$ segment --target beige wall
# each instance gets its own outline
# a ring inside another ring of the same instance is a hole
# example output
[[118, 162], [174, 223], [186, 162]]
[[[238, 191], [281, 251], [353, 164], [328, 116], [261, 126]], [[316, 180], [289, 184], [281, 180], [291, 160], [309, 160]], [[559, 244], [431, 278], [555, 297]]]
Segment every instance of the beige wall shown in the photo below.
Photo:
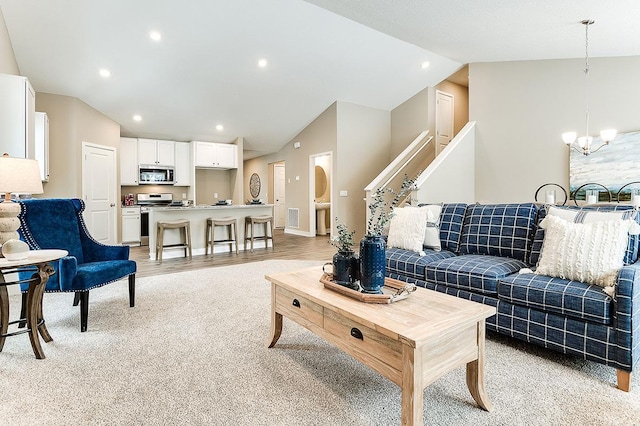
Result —
[[20, 75], [19, 67], [18, 67], [13, 49], [2, 12], [0, 9], [0, 74], [5, 74]]
[[422, 131], [429, 130], [429, 88], [425, 88], [409, 99], [391, 111], [391, 145], [390, 158], [396, 158]]
[[[536, 188], [545, 183], [552, 182], [568, 188], [569, 164], [567, 147], [562, 143], [561, 133], [574, 129], [581, 136], [585, 131], [585, 115], [584, 61], [580, 59], [559, 60], [480, 63], [470, 65], [470, 120], [477, 120], [476, 147], [476, 196], [478, 201], [513, 202], [532, 201]], [[611, 58], [591, 58], [590, 63], [589, 85], [590, 93], [590, 128], [595, 135], [600, 129], [615, 127], [620, 132], [636, 131], [640, 129], [640, 87], [637, 83], [637, 77], [640, 73], [640, 56]]]
[[[362, 238], [365, 232], [366, 210], [364, 199], [365, 195], [364, 188], [390, 163], [391, 135], [391, 116], [389, 111], [382, 110], [338, 101], [337, 118], [337, 155], [334, 155], [334, 169], [336, 173], [334, 180], [334, 193], [332, 197], [335, 207], [332, 211], [333, 216], [338, 218], [341, 223], [345, 223], [350, 230], [356, 230], [356, 241]], [[348, 197], [340, 197], [339, 193], [344, 190], [348, 191]]]
[[271, 165], [283, 160], [282, 154], [279, 153], [269, 155], [246, 160], [244, 163], [244, 192], [246, 200], [244, 201], [249, 201], [251, 197], [249, 185], [251, 175], [255, 173], [259, 176], [261, 184], [260, 192], [257, 198], [265, 200], [265, 202], [272, 203], [274, 202], [272, 186], [273, 184], [273, 171]]
[[[196, 196], [197, 204], [213, 204], [219, 200], [233, 199], [233, 188], [235, 181], [231, 175], [235, 175], [237, 171], [208, 169], [196, 169]], [[214, 199], [214, 193], [218, 193], [218, 199]]]
[[42, 93], [36, 93], [36, 111], [46, 112], [49, 119], [49, 157], [50, 179], [48, 183], [44, 183], [44, 192], [43, 197], [51, 198], [82, 197], [82, 142], [86, 142], [119, 148], [120, 134], [120, 125], [80, 100], [72, 97]]

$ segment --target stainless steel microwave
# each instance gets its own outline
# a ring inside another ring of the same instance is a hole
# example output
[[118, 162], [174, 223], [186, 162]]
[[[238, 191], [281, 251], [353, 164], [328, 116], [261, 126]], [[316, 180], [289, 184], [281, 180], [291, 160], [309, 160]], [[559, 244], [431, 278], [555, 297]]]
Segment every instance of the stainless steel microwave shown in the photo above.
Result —
[[162, 184], [173, 185], [175, 181], [174, 178], [174, 168], [169, 166], [141, 165], [139, 167], [139, 184], [152, 184], [157, 185]]

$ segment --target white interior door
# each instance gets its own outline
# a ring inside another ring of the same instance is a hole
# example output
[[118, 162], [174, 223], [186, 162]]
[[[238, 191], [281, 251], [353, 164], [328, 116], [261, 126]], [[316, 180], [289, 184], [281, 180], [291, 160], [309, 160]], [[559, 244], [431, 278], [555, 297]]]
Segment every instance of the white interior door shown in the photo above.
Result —
[[440, 91], [436, 91], [436, 155], [438, 155], [447, 145], [452, 139], [454, 135], [454, 99], [453, 95]]
[[117, 240], [116, 235], [117, 224], [116, 205], [117, 192], [116, 157], [116, 148], [103, 146], [83, 142], [82, 151], [83, 199], [85, 203], [84, 219], [91, 236], [96, 240], [104, 244], [116, 244]]
[[274, 220], [276, 228], [285, 228], [285, 222], [286, 213], [285, 202], [285, 164], [275, 164], [273, 168], [274, 172], [274, 199], [275, 209], [274, 213], [275, 217]]

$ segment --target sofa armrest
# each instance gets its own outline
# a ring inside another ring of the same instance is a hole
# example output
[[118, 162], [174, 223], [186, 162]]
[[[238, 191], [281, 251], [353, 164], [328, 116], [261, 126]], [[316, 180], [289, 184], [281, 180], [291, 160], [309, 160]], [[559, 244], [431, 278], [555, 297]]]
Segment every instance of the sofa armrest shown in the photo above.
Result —
[[640, 261], [631, 265], [625, 266], [621, 269], [616, 283], [615, 296], [614, 324], [617, 344], [616, 359], [622, 369], [627, 371], [631, 371], [633, 367], [640, 359]]

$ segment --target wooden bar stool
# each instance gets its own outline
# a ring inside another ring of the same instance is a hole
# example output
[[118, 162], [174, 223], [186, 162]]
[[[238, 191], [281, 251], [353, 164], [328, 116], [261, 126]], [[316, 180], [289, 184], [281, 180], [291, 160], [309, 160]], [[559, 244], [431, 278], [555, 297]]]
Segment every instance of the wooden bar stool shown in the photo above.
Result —
[[[226, 218], [209, 218], [206, 220], [205, 243], [205, 255], [209, 254], [208, 253], [209, 246], [211, 246], [212, 256], [214, 253], [214, 244], [229, 244], [229, 249], [231, 253], [233, 250], [233, 244], [235, 244], [235, 251], [237, 255], [238, 253], [237, 220], [233, 218], [224, 217]], [[225, 226], [227, 233], [227, 238], [222, 240], [215, 240], [215, 226]]]
[[[157, 221], [156, 244], [156, 254], [155, 259], [161, 263], [163, 251], [166, 248], [180, 248], [184, 249], [184, 254], [186, 258], [188, 249], [188, 257], [190, 261], [192, 258], [190, 220], [180, 219], [179, 220], [167, 221]], [[168, 245], [164, 245], [164, 233], [165, 229], [179, 229], [183, 240], [181, 243]]]
[[[253, 251], [254, 239], [263, 239], [265, 242], [265, 248], [268, 248], [268, 241], [271, 240], [272, 249], [274, 248], [273, 235], [274, 226], [273, 223], [273, 216], [265, 215], [260, 216], [249, 216], [245, 217], [244, 240], [244, 249], [246, 252], [247, 244], [247, 240], [251, 242], [250, 247], [252, 253]], [[255, 232], [254, 225], [258, 225], [263, 224], [264, 236], [254, 236]], [[271, 235], [267, 232], [269, 227], [271, 230]]]

